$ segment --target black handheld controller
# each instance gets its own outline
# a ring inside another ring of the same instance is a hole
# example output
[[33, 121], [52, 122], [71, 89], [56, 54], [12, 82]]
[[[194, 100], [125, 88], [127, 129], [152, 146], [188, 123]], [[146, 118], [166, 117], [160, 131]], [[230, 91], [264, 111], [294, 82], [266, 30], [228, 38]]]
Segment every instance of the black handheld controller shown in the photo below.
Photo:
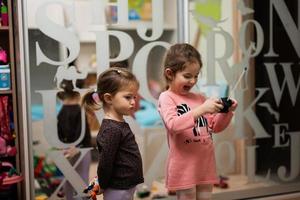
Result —
[[226, 113], [228, 112], [230, 107], [231, 107], [233, 103], [231, 99], [227, 97], [223, 97], [219, 99], [221, 100], [223, 105], [223, 109], [220, 110], [220, 113]]
[[231, 91], [229, 95], [226, 97], [221, 97], [220, 100], [221, 100], [223, 105], [223, 109], [220, 110], [219, 113], [226, 113], [228, 112], [230, 107], [232, 106], [233, 102], [229, 97], [231, 96], [230, 94], [233, 93], [233, 92], [237, 87], [239, 83], [242, 79], [242, 78], [247, 70], [247, 67], [245, 67], [243, 71], [239, 77], [239, 78], [232, 89], [231, 90]]

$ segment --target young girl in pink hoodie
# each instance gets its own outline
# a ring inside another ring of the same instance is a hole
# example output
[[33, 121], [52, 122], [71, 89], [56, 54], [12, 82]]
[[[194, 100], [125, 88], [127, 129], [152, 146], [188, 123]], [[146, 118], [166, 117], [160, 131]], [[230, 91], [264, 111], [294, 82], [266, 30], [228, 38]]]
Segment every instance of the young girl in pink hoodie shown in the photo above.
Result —
[[212, 133], [220, 132], [226, 128], [230, 122], [237, 105], [237, 101], [231, 98], [232, 104], [226, 112], [219, 113], [223, 108], [222, 100], [215, 98], [210, 98], [206, 99], [205, 96], [191, 92], [192, 87], [197, 83], [198, 77], [202, 67], [202, 63], [200, 54], [195, 48], [188, 44], [176, 44], [171, 46], [166, 55], [164, 66], [164, 74], [167, 84], [167, 90], [160, 94], [158, 108], [166, 128], [169, 147], [169, 152], [167, 162], [166, 187], [170, 190], [176, 191], [177, 199], [182, 199], [187, 200], [191, 199], [204, 200], [211, 199], [212, 188], [214, 183], [218, 181], [216, 173], [216, 169]]

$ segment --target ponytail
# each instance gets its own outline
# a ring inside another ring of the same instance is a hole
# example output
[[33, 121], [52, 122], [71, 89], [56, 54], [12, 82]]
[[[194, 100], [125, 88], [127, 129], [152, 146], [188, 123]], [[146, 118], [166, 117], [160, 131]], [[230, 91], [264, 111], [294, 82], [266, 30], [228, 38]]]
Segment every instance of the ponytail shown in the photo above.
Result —
[[88, 92], [83, 96], [81, 105], [88, 111], [92, 111], [101, 109], [102, 108], [101, 103], [98, 96], [98, 99], [94, 98], [99, 95], [97, 94], [99, 93], [92, 91], [90, 91]]

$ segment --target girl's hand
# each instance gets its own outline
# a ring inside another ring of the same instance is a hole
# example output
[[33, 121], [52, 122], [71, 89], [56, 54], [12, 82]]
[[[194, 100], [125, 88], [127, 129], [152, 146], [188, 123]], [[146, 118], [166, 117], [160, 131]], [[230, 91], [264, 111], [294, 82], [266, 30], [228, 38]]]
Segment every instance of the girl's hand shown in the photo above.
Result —
[[220, 99], [214, 98], [210, 98], [206, 100], [202, 105], [205, 113], [216, 113], [220, 111], [223, 107], [222, 101]]
[[103, 191], [100, 187], [99, 184], [95, 184], [92, 190], [90, 191], [89, 192], [89, 198], [93, 200], [97, 200], [97, 195], [99, 195], [103, 193]]
[[230, 98], [232, 102], [232, 104], [229, 108], [228, 110], [231, 111], [233, 111], [237, 108], [238, 104], [238, 103], [235, 99], [231, 98]]
[[98, 177], [97, 176], [92, 179], [92, 180], [89, 184], [87, 188], [85, 188], [83, 192], [86, 193], [88, 193], [89, 199], [96, 200], [97, 198], [96, 196], [101, 194], [103, 193], [103, 189], [101, 189], [101, 188], [98, 181]]

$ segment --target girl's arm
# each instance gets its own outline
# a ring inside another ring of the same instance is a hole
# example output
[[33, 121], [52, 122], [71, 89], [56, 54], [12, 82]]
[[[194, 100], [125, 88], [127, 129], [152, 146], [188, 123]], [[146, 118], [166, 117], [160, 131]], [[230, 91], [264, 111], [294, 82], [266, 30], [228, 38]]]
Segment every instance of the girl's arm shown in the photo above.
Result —
[[118, 150], [121, 139], [121, 132], [119, 129], [115, 128], [105, 129], [102, 133], [101, 132], [97, 138], [98, 148], [99, 154], [100, 152], [99, 158], [98, 169], [97, 173], [99, 178], [99, 183], [100, 187], [104, 189], [108, 187], [108, 183], [110, 182], [113, 171], [115, 158]]
[[223, 131], [229, 124], [232, 118], [233, 114], [233, 112], [231, 111], [227, 113], [225, 113], [211, 114], [204, 117], [206, 117], [208, 121], [208, 125], [211, 130], [215, 133], [217, 133]]
[[178, 133], [183, 131], [184, 130], [192, 128], [195, 124], [195, 120], [201, 116], [210, 113], [218, 112], [219, 110], [223, 108], [223, 106], [219, 100], [215, 98], [210, 98], [206, 100], [203, 96], [203, 103], [199, 102], [199, 106], [191, 110], [186, 110], [186, 112], [181, 115], [177, 115], [177, 105], [175, 101], [170, 96], [166, 94], [162, 94], [159, 99], [159, 104], [158, 106], [159, 112], [162, 118], [167, 129], [171, 131], [171, 132]]
[[158, 110], [165, 125], [167, 129], [176, 134], [177, 133], [182, 132], [182, 131], [193, 127], [195, 124], [193, 113], [189, 111], [178, 116], [177, 113], [177, 106], [173, 99], [167, 95], [161, 95], [158, 102]]
[[206, 116], [206, 117], [208, 121], [209, 128], [214, 132], [217, 133], [223, 131], [229, 124], [232, 118], [234, 113], [232, 112], [237, 108], [238, 104], [237, 101], [235, 99], [231, 99], [233, 102], [232, 106], [229, 108], [229, 112], [227, 113], [223, 113], [213, 114]]

